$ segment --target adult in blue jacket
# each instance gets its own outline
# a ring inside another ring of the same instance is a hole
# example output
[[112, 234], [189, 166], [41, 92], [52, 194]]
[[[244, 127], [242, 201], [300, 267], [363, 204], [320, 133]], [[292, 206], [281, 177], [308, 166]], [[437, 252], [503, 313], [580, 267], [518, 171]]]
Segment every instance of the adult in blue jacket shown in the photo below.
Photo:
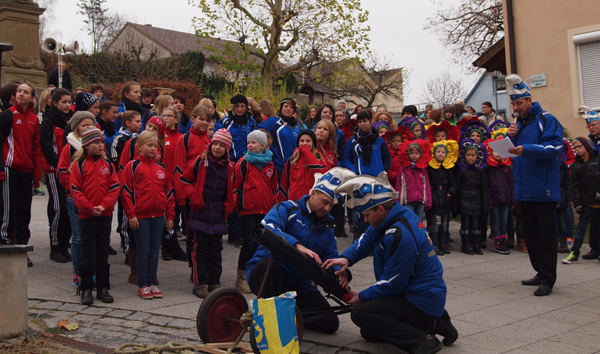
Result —
[[244, 154], [247, 150], [247, 137], [249, 133], [256, 129], [257, 124], [248, 108], [248, 100], [244, 95], [238, 94], [231, 98], [230, 101], [233, 107], [231, 111], [229, 111], [228, 116], [222, 119], [217, 123], [215, 124], [214, 131], [224, 128], [228, 130], [232, 136], [233, 144], [229, 154], [231, 162], [236, 163], [244, 156]]
[[[329, 212], [336, 199], [334, 190], [346, 176], [353, 175], [350, 171], [338, 168], [333, 168], [320, 178], [309, 194], [296, 201], [285, 201], [274, 206], [264, 218], [261, 223], [274, 232], [285, 239], [291, 245], [321, 265], [323, 260], [339, 257], [336, 246], [336, 240], [334, 234], [334, 221]], [[297, 292], [296, 303], [302, 312], [330, 308], [329, 304], [319, 290], [310, 283], [309, 279], [287, 264], [284, 259], [275, 258], [265, 284], [262, 295], [266, 298], [279, 295], [288, 291], [293, 291]], [[251, 259], [246, 266], [247, 277], [250, 288], [254, 294], [258, 293], [268, 265], [271, 260], [271, 255], [265, 247], [259, 246]], [[337, 316], [332, 314], [323, 319], [305, 324], [305, 328], [327, 333], [335, 333], [340, 325]], [[348, 272], [339, 272], [340, 281], [347, 285], [348, 277]]]
[[513, 160], [515, 199], [519, 204], [530, 262], [537, 273], [532, 279], [523, 280], [521, 284], [538, 286], [533, 295], [540, 296], [550, 295], [556, 280], [557, 246], [556, 223], [556, 206], [561, 202], [560, 189], [560, 157], [562, 150], [563, 129], [559, 121], [551, 114], [543, 110], [538, 102], [533, 102], [529, 85], [515, 73], [506, 78], [508, 92], [514, 112], [515, 121], [509, 127], [508, 135], [516, 147], [508, 151], [516, 155]]
[[443, 269], [431, 241], [421, 220], [407, 208], [396, 201], [398, 194], [389, 183], [387, 175], [384, 171], [376, 178], [369, 176], [360, 176], [347, 180], [336, 189], [336, 193], [346, 194], [351, 198], [346, 204], [359, 210], [370, 225], [366, 232], [347, 249], [340, 258], [325, 261], [323, 267], [340, 266], [339, 273], [372, 254], [376, 283], [359, 292], [348, 290], [352, 296], [348, 303], [355, 306], [351, 313], [352, 321], [360, 327], [361, 335], [369, 341], [388, 342], [409, 353], [434, 353], [442, 349], [443, 345], [434, 335], [439, 334], [444, 336], [444, 345], [451, 345], [458, 337], [458, 331], [453, 327], [449, 314], [444, 310], [447, 290], [442, 276]]
[[[348, 141], [342, 161], [342, 167], [349, 169], [358, 175], [369, 175], [375, 177], [379, 175], [382, 171], [388, 172], [391, 165], [391, 155], [386, 143], [379, 135], [377, 131], [372, 127], [371, 116], [367, 110], [360, 110], [357, 115], [357, 121], [358, 129]], [[355, 240], [367, 229], [368, 225], [355, 209], [352, 213], [352, 230]]]
[[267, 130], [271, 135], [273, 139], [271, 147], [273, 154], [273, 162], [278, 172], [278, 179], [281, 178], [283, 169], [286, 161], [292, 156], [296, 148], [296, 142], [298, 134], [304, 128], [304, 124], [293, 116], [297, 108], [296, 102], [290, 97], [283, 99], [280, 103], [280, 108], [277, 117], [271, 117], [259, 124], [258, 127]]

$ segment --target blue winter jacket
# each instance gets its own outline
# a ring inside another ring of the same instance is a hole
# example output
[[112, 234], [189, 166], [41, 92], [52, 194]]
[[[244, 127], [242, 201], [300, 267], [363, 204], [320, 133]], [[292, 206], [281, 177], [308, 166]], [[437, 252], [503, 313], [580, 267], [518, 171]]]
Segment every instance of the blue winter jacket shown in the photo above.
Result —
[[[298, 243], [318, 254], [322, 262], [327, 259], [338, 258], [339, 254], [336, 247], [336, 240], [334, 234], [334, 219], [328, 214], [314, 224], [307, 207], [309, 197], [307, 194], [298, 201], [287, 201], [279, 203], [270, 210], [261, 223], [280, 236], [285, 238], [288, 243], [293, 246]], [[282, 277], [286, 283], [290, 283], [311, 291], [319, 291], [314, 286], [310, 284], [308, 279], [298, 271], [286, 264], [284, 260], [277, 259], [282, 267]], [[271, 257], [269, 251], [260, 245], [246, 266], [247, 279], [249, 279], [254, 266], [262, 259]], [[334, 267], [337, 272], [340, 267]]]
[[214, 131], [224, 128], [228, 130], [232, 136], [233, 143], [229, 153], [230, 159], [233, 163], [237, 163], [244, 155], [247, 150], [247, 137], [249, 133], [256, 129], [256, 121], [252, 118], [244, 125], [237, 125], [230, 116], [228, 116], [215, 123]]
[[396, 201], [385, 221], [375, 228], [369, 226], [365, 233], [350, 246], [341, 256], [347, 258], [351, 265], [368, 256], [372, 252], [375, 277], [377, 282], [373, 285], [359, 293], [359, 298], [361, 302], [401, 295], [424, 312], [436, 317], [442, 316], [445, 306], [447, 289], [443, 279], [443, 268], [424, 226], [416, 215], [407, 208]]
[[559, 121], [552, 115], [542, 109], [538, 102], [534, 102], [527, 117], [518, 118], [517, 123], [519, 129], [517, 136], [511, 139], [515, 146], [523, 146], [523, 155], [513, 158], [514, 190], [515, 201], [546, 202], [554, 202], [559, 204], [561, 200], [560, 191], [560, 156], [562, 151], [563, 129]]
[[593, 135], [589, 134], [588, 137], [594, 142], [594, 146], [593, 148], [599, 152], [600, 152], [600, 137], [594, 137]]
[[271, 149], [273, 153], [273, 162], [278, 172], [278, 178], [281, 178], [285, 162], [292, 156], [296, 148], [296, 142], [298, 134], [304, 127], [303, 123], [299, 120], [297, 125], [293, 127], [289, 125], [280, 117], [271, 117], [259, 124], [257, 128], [265, 129], [270, 132], [273, 138]]
[[377, 176], [384, 171], [388, 172], [391, 164], [391, 157], [389, 149], [384, 140], [380, 137], [373, 143], [369, 166], [366, 166], [363, 161], [362, 152], [362, 148], [353, 135], [347, 143], [345, 152], [342, 161], [342, 167], [349, 169], [358, 175], [365, 175]]

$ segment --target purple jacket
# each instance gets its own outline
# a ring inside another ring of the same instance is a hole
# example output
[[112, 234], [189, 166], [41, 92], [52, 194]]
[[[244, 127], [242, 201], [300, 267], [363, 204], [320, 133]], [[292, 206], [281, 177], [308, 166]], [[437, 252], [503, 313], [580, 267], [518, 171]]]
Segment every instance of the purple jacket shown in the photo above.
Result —
[[427, 172], [425, 168], [420, 169], [411, 165], [410, 167], [401, 166], [398, 172], [395, 189], [399, 192], [399, 202], [403, 205], [414, 202], [420, 202], [424, 204], [426, 210], [430, 209], [432, 205], [432, 199], [430, 186]]
[[486, 171], [491, 203], [493, 205], [499, 203], [506, 203], [510, 206], [515, 205], [514, 198], [514, 183], [512, 169], [507, 166], [501, 165], [499, 166], [488, 166]]
[[228, 164], [221, 165], [213, 162], [210, 158], [206, 173], [205, 186], [210, 186], [210, 188], [204, 188], [203, 193], [204, 206], [198, 211], [191, 209], [187, 226], [188, 230], [211, 235], [228, 234], [228, 228], [224, 215], [225, 211], [225, 202], [227, 198], [227, 194]]

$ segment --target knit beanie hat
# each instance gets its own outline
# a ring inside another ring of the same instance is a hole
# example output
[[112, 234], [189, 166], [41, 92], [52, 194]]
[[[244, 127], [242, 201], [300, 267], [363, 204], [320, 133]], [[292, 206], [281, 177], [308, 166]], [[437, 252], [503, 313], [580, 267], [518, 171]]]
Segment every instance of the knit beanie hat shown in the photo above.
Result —
[[96, 141], [100, 140], [104, 142], [104, 137], [102, 133], [98, 128], [94, 126], [90, 126], [83, 130], [81, 138], [82, 138], [82, 146], [86, 146]]
[[590, 138], [586, 137], [578, 137], [574, 139], [577, 140], [584, 146], [584, 147], [588, 153], [593, 149], [594, 145], [593, 141]]
[[293, 105], [294, 111], [295, 112], [297, 108], [296, 102], [293, 98], [289, 97], [286, 97], [280, 101], [280, 107], [279, 112], [281, 112], [284, 104], [287, 102], [289, 102]]
[[70, 120], [69, 124], [71, 125], [71, 130], [75, 132], [77, 128], [81, 122], [85, 119], [91, 119], [94, 123], [95, 126], [96, 122], [94, 115], [90, 112], [89, 112], [85, 110], [83, 111], [76, 111]]
[[268, 147], [268, 138], [266, 133], [260, 130], [255, 130], [250, 133], [249, 133], [247, 137], [247, 141], [253, 140], [264, 146], [265, 148]]
[[207, 94], [205, 94], [205, 95], [201, 97], [203, 98], [207, 98], [211, 100], [214, 106], [215, 110], [217, 109], [217, 103], [213, 95]]
[[237, 94], [230, 99], [230, 103], [233, 105], [237, 104], [238, 103], [242, 103], [248, 106], [248, 102], [247, 98], [243, 95], [241, 94]]
[[224, 144], [228, 152], [231, 148], [232, 144], [232, 137], [230, 133], [227, 129], [223, 128], [221, 128], [215, 132], [207, 148], [209, 149], [211, 145], [214, 141], [218, 141]]
[[403, 116], [405, 112], [411, 113], [413, 117], [417, 117], [417, 111], [416, 106], [412, 105], [408, 105], [402, 108], [402, 114]]
[[296, 142], [296, 147], [300, 146], [299, 145], [300, 139], [303, 135], [309, 135], [312, 141], [313, 147], [314, 148], [318, 147], [317, 146], [317, 139], [315, 134], [312, 130], [306, 129], [302, 130], [298, 133], [298, 134]]
[[158, 128], [159, 132], [159, 137], [163, 137], [165, 134], [166, 129], [166, 125], [165, 123], [161, 118], [157, 116], [153, 116], [148, 120], [147, 124], [151, 123], [155, 124]]
[[81, 92], [79, 93], [78, 93], [75, 99], [75, 111], [85, 111], [91, 107], [98, 99], [95, 95], [85, 92]]

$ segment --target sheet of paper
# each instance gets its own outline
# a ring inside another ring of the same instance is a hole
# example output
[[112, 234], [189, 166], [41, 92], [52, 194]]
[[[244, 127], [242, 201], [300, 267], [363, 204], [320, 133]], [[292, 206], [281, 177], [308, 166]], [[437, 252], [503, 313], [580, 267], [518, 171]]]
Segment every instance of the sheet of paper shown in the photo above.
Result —
[[509, 138], [505, 138], [490, 142], [489, 145], [492, 149], [495, 152], [503, 158], [510, 158], [518, 156], [519, 155], [512, 154], [508, 152], [509, 150], [510, 149], [515, 147], [512, 142]]

